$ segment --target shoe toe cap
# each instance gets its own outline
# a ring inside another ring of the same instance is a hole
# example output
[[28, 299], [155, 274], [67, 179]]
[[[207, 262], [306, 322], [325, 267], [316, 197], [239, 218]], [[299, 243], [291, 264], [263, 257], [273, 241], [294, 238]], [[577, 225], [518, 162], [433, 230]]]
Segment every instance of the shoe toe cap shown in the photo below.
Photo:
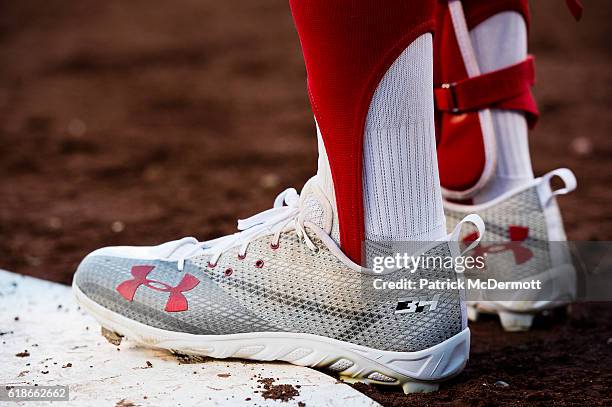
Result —
[[121, 283], [134, 278], [138, 274], [142, 278], [151, 271], [153, 276], [161, 271], [176, 268], [176, 261], [171, 258], [189, 243], [197, 243], [196, 238], [188, 237], [155, 246], [115, 246], [100, 248], [87, 255], [79, 265], [73, 279], [74, 285], [86, 295], [91, 296], [96, 292], [105, 291], [117, 292], [117, 288]]
[[116, 248], [110, 248], [98, 249], [85, 257], [78, 267], [73, 278], [73, 286], [77, 287], [83, 294], [95, 300], [104, 295], [108, 296], [111, 292], [116, 291], [117, 286], [122, 282], [131, 278], [131, 268], [136, 264], [143, 263], [137, 259], [117, 256]]
[[96, 251], [87, 256], [80, 264], [74, 276], [73, 285], [78, 302], [91, 312], [87, 305], [92, 302], [106, 309], [131, 319], [151, 324], [161, 317], [169, 298], [169, 294], [173, 287], [177, 286], [184, 274], [177, 271], [175, 262], [156, 260], [127, 258], [107, 255], [108, 251]]

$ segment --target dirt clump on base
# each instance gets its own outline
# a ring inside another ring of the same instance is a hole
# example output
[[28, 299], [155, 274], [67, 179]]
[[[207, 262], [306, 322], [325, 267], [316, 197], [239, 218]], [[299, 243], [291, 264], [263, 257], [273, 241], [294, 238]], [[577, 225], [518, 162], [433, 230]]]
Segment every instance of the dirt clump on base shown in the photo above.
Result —
[[265, 399], [270, 399], [284, 401], [286, 402], [293, 399], [294, 397], [299, 396], [299, 392], [293, 385], [289, 384], [274, 384], [275, 379], [271, 378], [263, 378], [258, 380], [258, 382], [263, 384], [263, 391], [261, 391], [261, 396]]

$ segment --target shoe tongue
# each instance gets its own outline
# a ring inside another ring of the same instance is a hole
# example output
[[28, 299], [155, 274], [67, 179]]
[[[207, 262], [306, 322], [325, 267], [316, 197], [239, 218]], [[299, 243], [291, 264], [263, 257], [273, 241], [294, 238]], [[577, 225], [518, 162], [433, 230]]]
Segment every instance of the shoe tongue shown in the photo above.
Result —
[[299, 205], [302, 218], [306, 221], [314, 224], [319, 227], [327, 233], [338, 243], [339, 239], [338, 218], [332, 205], [320, 187], [318, 177], [315, 175], [306, 182], [300, 194], [300, 200]]

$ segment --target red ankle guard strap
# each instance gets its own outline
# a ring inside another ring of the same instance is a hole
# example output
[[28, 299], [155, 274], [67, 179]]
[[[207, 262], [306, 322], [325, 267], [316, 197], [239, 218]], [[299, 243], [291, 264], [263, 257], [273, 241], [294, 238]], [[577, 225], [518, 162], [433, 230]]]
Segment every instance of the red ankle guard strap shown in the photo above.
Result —
[[452, 113], [464, 113], [470, 111], [476, 111], [486, 108], [494, 108], [512, 110], [520, 110], [525, 112], [531, 127], [535, 124], [538, 114], [537, 106], [530, 90], [535, 82], [534, 58], [530, 55], [525, 61], [500, 70], [461, 80], [456, 82], [443, 84], [434, 89], [434, 95], [437, 110]]

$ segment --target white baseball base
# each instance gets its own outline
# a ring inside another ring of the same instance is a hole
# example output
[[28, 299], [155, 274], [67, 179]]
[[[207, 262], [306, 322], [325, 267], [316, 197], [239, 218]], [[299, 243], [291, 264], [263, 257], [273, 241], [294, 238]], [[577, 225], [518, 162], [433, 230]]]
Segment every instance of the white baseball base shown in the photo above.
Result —
[[[299, 401], [311, 406], [374, 406], [378, 404], [352, 388], [327, 375], [312, 369], [283, 363], [257, 363], [244, 361], [206, 359], [199, 363], [182, 363], [172, 353], [142, 347], [128, 340], [115, 347], [100, 335], [100, 326], [75, 304], [70, 287], [0, 270], [0, 364], [3, 368], [0, 377], [0, 386], [47, 385], [68, 385], [70, 401], [61, 403], [66, 406], [99, 405], [118, 405], [249, 406], [295, 406]], [[257, 381], [262, 378], [275, 378], [274, 384], [292, 384], [300, 394], [288, 402], [262, 398], [263, 384]], [[15, 356], [26, 350], [29, 356]]]

